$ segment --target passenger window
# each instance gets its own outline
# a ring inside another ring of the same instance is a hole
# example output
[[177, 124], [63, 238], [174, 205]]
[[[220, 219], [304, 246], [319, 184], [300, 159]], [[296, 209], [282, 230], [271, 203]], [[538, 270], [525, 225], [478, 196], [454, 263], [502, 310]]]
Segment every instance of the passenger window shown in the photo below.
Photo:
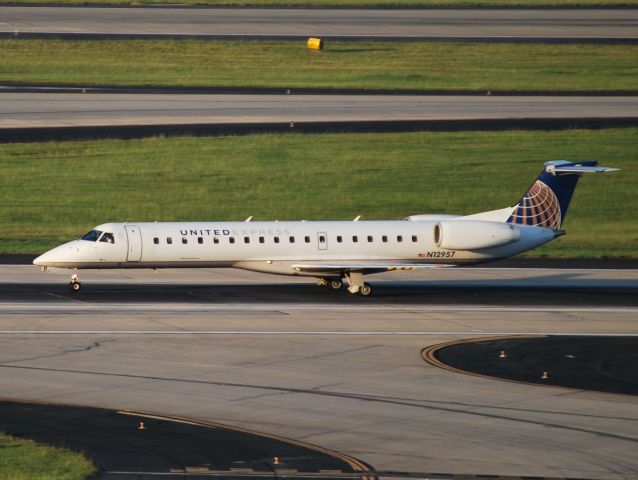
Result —
[[235, 242], [235, 241], [234, 237], [229, 237], [229, 242], [230, 244], [234, 244]]
[[92, 230], [80, 238], [83, 240], [96, 242], [98, 239], [102, 233], [101, 231], [97, 230]]
[[417, 237], [416, 235], [412, 235], [412, 242], [417, 242]]
[[290, 236], [289, 239], [290, 243], [295, 243], [295, 238], [294, 236]]
[[219, 239], [218, 237], [214, 237], [213, 239], [213, 243], [215, 244], [219, 244]]
[[274, 242], [275, 243], [279, 243], [279, 238], [280, 237], [276, 236], [273, 238]]
[[388, 239], [389, 238], [385, 235], [382, 236], [382, 241], [383, 243], [387, 243]]
[[259, 243], [261, 244], [265, 243], [265, 239], [262, 235], [260, 238], [259, 236]]
[[402, 242], [403, 238], [401, 235], [398, 235], [397, 238], [397, 242]]
[[159, 243], [159, 238], [157, 237], [156, 236], [153, 240], [155, 245], [158, 245]]
[[105, 232], [102, 236], [99, 241], [102, 242], [114, 244], [114, 237], [113, 233], [107, 232]]
[[188, 243], [188, 239], [186, 237], [182, 237], [182, 244], [186, 244]]
[[319, 241], [322, 245], [323, 244], [326, 242], [325, 236], [321, 235], [319, 237]]
[[250, 238], [246, 236], [245, 238], [244, 236], [244, 243], [246, 244], [250, 243]]
[[168, 237], [166, 238], [167, 244], [172, 244], [172, 239], [171, 237]]
[[[306, 236], [304, 237], [305, 243], [310, 243], [310, 238], [309, 236]], [[322, 241], [321, 239], [320, 241]]]
[[342, 236], [337, 236], [336, 238], [338, 243], [342, 243]]
[[358, 241], [358, 235], [357, 237], [356, 235], [352, 237], [352, 241], [355, 243], [359, 242]]
[[371, 235], [367, 236], [367, 240], [369, 243], [373, 242], [373, 236], [369, 236]]
[[203, 244], [203, 239], [202, 237], [198, 237], [198, 244]]

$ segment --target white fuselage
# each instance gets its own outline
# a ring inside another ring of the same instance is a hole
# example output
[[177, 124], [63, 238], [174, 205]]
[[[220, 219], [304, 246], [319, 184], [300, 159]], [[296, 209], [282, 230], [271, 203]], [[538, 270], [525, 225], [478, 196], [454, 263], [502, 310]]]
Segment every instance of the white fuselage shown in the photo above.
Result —
[[[312, 272], [294, 267], [298, 264], [357, 265], [366, 262], [383, 265], [450, 264], [466, 264], [482, 262], [508, 257], [536, 247], [553, 239], [556, 232], [540, 227], [506, 226], [517, 234], [509, 243], [488, 248], [465, 250], [438, 247], [436, 229], [440, 222], [436, 220], [405, 221], [314, 221], [127, 223], [108, 223], [95, 227], [93, 239], [74, 240], [48, 251], [33, 262], [37, 265], [78, 269], [231, 267], [278, 274], [318, 276], [337, 275], [332, 267], [323, 274], [316, 267]], [[452, 220], [456, 226], [461, 220]], [[104, 232], [112, 234], [108, 239]]]

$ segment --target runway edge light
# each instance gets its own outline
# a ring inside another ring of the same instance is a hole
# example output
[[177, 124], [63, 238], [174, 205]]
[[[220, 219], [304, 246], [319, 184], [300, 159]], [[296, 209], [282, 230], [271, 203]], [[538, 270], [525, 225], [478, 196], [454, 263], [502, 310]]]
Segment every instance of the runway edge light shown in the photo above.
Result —
[[322, 50], [324, 46], [324, 40], [320, 38], [310, 37], [309, 39], [308, 37], [307, 45], [308, 49], [313, 50]]

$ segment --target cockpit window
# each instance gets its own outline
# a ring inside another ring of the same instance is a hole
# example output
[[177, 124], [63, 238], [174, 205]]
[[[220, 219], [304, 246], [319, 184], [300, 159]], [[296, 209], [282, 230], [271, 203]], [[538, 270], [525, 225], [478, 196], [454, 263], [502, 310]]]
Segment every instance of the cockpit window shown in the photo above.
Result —
[[98, 239], [102, 233], [101, 231], [97, 230], [92, 230], [80, 238], [83, 240], [96, 242]]
[[100, 238], [99, 241], [101, 242], [112, 243], [110, 244], [114, 243], [114, 234], [109, 232], [105, 232]]

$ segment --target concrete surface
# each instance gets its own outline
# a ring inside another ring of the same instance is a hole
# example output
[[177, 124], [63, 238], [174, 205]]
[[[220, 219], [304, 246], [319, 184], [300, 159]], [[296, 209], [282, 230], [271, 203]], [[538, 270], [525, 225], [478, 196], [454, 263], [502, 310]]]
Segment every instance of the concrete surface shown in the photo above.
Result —
[[[5, 398], [126, 409], [135, 409], [195, 417], [287, 436], [354, 456], [380, 470], [425, 476], [424, 472], [616, 479], [634, 479], [638, 474], [638, 399], [627, 396], [511, 383], [468, 376], [433, 367], [422, 360], [420, 350], [427, 346], [456, 339], [506, 334], [638, 334], [636, 301], [626, 297], [624, 306], [617, 306], [611, 292], [622, 288], [636, 299], [638, 270], [560, 271], [474, 269], [379, 276], [377, 281], [391, 292], [369, 300], [312, 287], [307, 281], [228, 270], [185, 272], [81, 272], [88, 293], [92, 281], [96, 288], [90, 296], [72, 296], [65, 289], [67, 274], [41, 273], [31, 266], [0, 267], [0, 384]], [[457, 284], [487, 282], [491, 297], [509, 297], [508, 281], [534, 293], [543, 288], [530, 304], [489, 305], [472, 300], [471, 286], [453, 288]], [[586, 304], [564, 291], [591, 286]], [[431, 281], [438, 285], [435, 295], [443, 301], [431, 305], [427, 292]], [[182, 284], [179, 295], [168, 295]]]
[[335, 36], [391, 38], [463, 38], [467, 39], [496, 38], [527, 40], [532, 39], [568, 39], [574, 37], [589, 39], [638, 38], [638, 9], [376, 9], [330, 9], [230, 8], [121, 8], [0, 6], [0, 32], [77, 34], [199, 35], [296, 37], [319, 36], [330, 38]]
[[332, 95], [270, 95], [128, 94], [70, 93], [0, 93], [0, 129], [34, 127], [92, 126], [117, 125], [145, 125], [207, 123], [213, 124], [364, 121], [498, 119], [593, 118], [638, 117], [638, 97], [588, 97], [516, 96], [420, 96]]

